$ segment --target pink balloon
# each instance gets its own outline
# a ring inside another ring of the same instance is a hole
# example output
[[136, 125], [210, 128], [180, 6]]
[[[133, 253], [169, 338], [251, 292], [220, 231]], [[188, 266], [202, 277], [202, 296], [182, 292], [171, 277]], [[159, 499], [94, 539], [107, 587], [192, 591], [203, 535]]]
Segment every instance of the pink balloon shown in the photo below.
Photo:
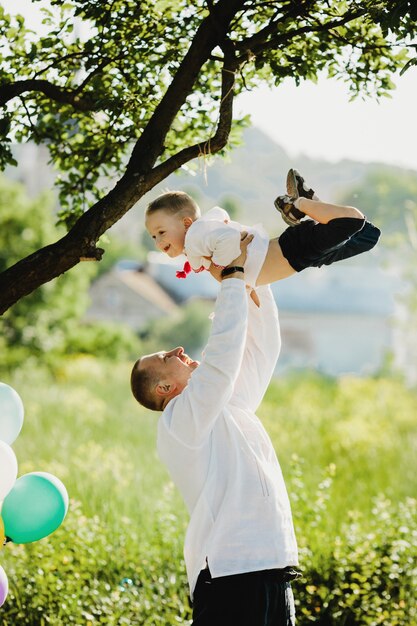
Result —
[[3, 605], [6, 599], [8, 592], [8, 579], [6, 574], [3, 568], [0, 565], [0, 607]]

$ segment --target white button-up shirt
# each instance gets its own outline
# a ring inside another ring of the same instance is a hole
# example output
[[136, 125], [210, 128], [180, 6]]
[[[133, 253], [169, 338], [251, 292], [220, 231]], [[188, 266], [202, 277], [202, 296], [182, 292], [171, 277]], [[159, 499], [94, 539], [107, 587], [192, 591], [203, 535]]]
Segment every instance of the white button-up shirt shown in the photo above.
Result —
[[158, 428], [158, 451], [183, 497], [190, 515], [190, 520], [186, 535], [184, 552], [190, 589], [192, 595], [200, 570], [208, 564], [213, 577], [298, 565], [297, 550], [289, 501], [281, 470], [270, 439], [255, 412], [263, 397], [273, 372], [280, 348], [280, 337], [277, 310], [269, 286], [258, 288], [261, 305], [259, 309], [248, 297], [244, 282], [230, 277], [222, 282], [216, 305], [212, 329], [202, 362], [192, 374], [185, 389], [168, 403], [160, 418]]
[[245, 280], [248, 285], [255, 289], [258, 275], [264, 262], [268, 247], [269, 237], [260, 225], [249, 227], [233, 221], [225, 210], [219, 207], [215, 207], [193, 222], [187, 231], [185, 238], [184, 251], [193, 270], [197, 272], [210, 267], [211, 263], [221, 267], [229, 265], [240, 253], [240, 236], [242, 231], [255, 235], [247, 250], [247, 259], [245, 263]]

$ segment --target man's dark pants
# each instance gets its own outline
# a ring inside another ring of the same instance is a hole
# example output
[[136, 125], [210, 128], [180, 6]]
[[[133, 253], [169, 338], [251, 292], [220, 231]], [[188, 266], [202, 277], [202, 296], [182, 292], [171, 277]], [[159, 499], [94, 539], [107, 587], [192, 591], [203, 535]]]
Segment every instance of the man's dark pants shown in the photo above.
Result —
[[295, 616], [294, 601], [290, 581], [300, 576], [293, 568], [287, 568], [283, 570], [269, 570], [212, 578], [209, 569], [203, 570], [199, 576], [194, 593], [192, 626], [295, 626]]

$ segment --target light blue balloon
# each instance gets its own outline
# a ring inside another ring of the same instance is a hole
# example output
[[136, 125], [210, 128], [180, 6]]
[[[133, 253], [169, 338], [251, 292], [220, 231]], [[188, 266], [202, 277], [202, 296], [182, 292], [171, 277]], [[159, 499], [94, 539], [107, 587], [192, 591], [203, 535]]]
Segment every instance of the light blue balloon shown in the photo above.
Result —
[[67, 490], [61, 481], [51, 474], [44, 472], [34, 472], [24, 475], [17, 479], [12, 489], [4, 500], [2, 508], [2, 515], [6, 537], [15, 543], [30, 543], [43, 538], [55, 531], [63, 521], [67, 512], [69, 502]]
[[17, 437], [22, 427], [24, 416], [24, 409], [22, 401], [17, 392], [10, 386], [4, 383], [0, 383], [0, 440], [10, 445]]

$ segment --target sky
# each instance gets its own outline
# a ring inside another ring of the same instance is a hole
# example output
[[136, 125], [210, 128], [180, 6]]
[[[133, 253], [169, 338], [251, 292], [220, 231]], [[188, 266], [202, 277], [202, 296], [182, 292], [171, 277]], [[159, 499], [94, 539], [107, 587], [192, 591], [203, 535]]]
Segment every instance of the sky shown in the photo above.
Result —
[[278, 88], [270, 89], [264, 87], [242, 95], [237, 106], [242, 112], [251, 114], [253, 124], [257, 126], [272, 137], [294, 158], [301, 153], [311, 157], [321, 157], [331, 161], [336, 161], [345, 158], [367, 162], [372, 161], [383, 162], [417, 170], [417, 67], [412, 67], [401, 76], [393, 77], [397, 88], [392, 91], [392, 97], [379, 99], [362, 98], [349, 102], [348, 88], [342, 81], [321, 79], [317, 85], [306, 81], [298, 87], [290, 80]]
[[[417, 67], [409, 69], [403, 76], [394, 78], [396, 85], [391, 98], [382, 98], [379, 102], [372, 98], [360, 99], [350, 102], [347, 86], [341, 81], [321, 79], [317, 85], [307, 81], [296, 87], [293, 81], [288, 80], [278, 88], [270, 89], [263, 87], [241, 95], [236, 104], [236, 112], [250, 114], [253, 123], [280, 144], [293, 159], [301, 154], [333, 161], [347, 158], [363, 162], [377, 161], [417, 170]], [[37, 17], [40, 3], [33, 3], [29, 0], [0, 0], [0, 4], [11, 13], [19, 11], [31, 22], [35, 29], [39, 24]]]

